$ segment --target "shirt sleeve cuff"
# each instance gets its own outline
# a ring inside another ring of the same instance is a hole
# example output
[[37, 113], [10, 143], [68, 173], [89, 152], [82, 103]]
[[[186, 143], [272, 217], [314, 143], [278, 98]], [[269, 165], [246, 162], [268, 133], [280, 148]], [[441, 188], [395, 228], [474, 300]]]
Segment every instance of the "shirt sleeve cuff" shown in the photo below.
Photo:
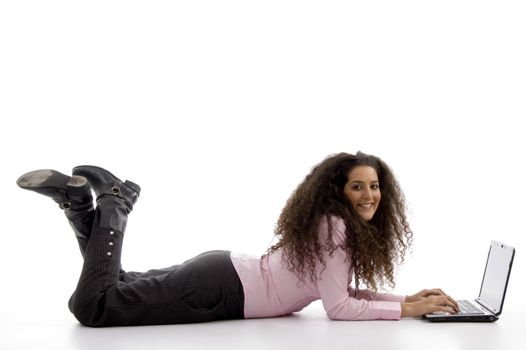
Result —
[[378, 313], [378, 319], [391, 320], [400, 320], [401, 318], [401, 303], [399, 302], [385, 301], [381, 301], [377, 302], [372, 302], [374, 303], [378, 303], [377, 307], [379, 308]]

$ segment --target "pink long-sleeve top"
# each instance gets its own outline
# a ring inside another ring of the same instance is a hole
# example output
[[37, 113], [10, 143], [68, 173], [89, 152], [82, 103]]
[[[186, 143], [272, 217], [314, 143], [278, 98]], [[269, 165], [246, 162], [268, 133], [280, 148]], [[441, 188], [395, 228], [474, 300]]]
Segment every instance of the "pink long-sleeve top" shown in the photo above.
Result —
[[[396, 320], [401, 318], [401, 302], [405, 301], [405, 296], [359, 290], [355, 292], [351, 285], [352, 272], [351, 263], [346, 257], [346, 253], [343, 248], [346, 238], [345, 233], [345, 224], [341, 218], [332, 217], [332, 239], [337, 248], [330, 257], [327, 249], [322, 249], [326, 266], [325, 270], [320, 262], [316, 268], [318, 279], [312, 282], [308, 277], [303, 284], [296, 275], [287, 268], [287, 263], [281, 248], [271, 254], [264, 255], [260, 258], [247, 256], [242, 254], [232, 253], [231, 258], [243, 286], [245, 298], [244, 309], [244, 318], [258, 318], [282, 316], [301, 310], [312, 302], [321, 299], [328, 316], [332, 319], [339, 320], [363, 320], [386, 319]], [[328, 235], [327, 219], [322, 219], [319, 230], [319, 243], [325, 248]]]

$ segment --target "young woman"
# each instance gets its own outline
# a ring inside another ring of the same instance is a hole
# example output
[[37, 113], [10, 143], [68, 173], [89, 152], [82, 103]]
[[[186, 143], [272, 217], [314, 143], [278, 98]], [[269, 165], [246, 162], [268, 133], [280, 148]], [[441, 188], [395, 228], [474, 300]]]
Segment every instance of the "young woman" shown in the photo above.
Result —
[[[65, 213], [76, 235], [84, 261], [77, 287], [69, 302], [70, 310], [82, 325], [95, 327], [203, 322], [217, 320], [283, 316], [300, 310], [320, 298], [330, 319], [345, 320], [399, 319], [406, 316], [415, 317], [434, 311], [453, 312], [459, 311], [456, 302], [439, 289], [423, 290], [407, 297], [375, 292], [382, 285], [394, 286], [394, 266], [403, 260], [407, 247], [411, 244], [412, 233], [406, 220], [404, 197], [389, 167], [380, 158], [359, 152], [355, 155], [342, 153], [330, 156], [314, 167], [288, 200], [279, 218], [275, 233], [280, 240], [259, 259], [225, 251], [206, 252], [179, 265], [140, 273], [123, 271], [120, 262], [122, 242], [128, 215], [139, 197], [140, 187], [131, 181], [124, 182], [106, 170], [95, 166], [79, 166], [73, 169], [73, 176], [68, 176], [54, 170], [38, 170], [22, 175], [17, 182], [20, 187], [51, 197]], [[93, 204], [92, 190], [96, 196], [96, 208]], [[366, 286], [368, 290], [358, 290], [360, 284]]]

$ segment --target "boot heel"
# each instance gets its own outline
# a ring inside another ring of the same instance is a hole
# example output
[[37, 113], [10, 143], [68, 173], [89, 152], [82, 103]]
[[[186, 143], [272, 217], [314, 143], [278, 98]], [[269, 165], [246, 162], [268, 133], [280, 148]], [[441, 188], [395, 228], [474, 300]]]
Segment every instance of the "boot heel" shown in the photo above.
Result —
[[67, 186], [72, 187], [81, 187], [85, 186], [88, 182], [86, 178], [82, 176], [74, 175], [73, 175], [67, 183]]

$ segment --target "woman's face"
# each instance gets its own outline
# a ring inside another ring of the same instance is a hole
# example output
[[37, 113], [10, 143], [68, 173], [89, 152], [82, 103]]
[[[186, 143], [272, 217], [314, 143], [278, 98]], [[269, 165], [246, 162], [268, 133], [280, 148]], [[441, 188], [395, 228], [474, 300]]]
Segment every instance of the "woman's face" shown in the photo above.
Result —
[[349, 199], [353, 208], [364, 220], [368, 221], [372, 219], [378, 207], [381, 197], [380, 186], [375, 169], [369, 166], [357, 166], [350, 171], [348, 175], [348, 180], [344, 188], [344, 193]]

